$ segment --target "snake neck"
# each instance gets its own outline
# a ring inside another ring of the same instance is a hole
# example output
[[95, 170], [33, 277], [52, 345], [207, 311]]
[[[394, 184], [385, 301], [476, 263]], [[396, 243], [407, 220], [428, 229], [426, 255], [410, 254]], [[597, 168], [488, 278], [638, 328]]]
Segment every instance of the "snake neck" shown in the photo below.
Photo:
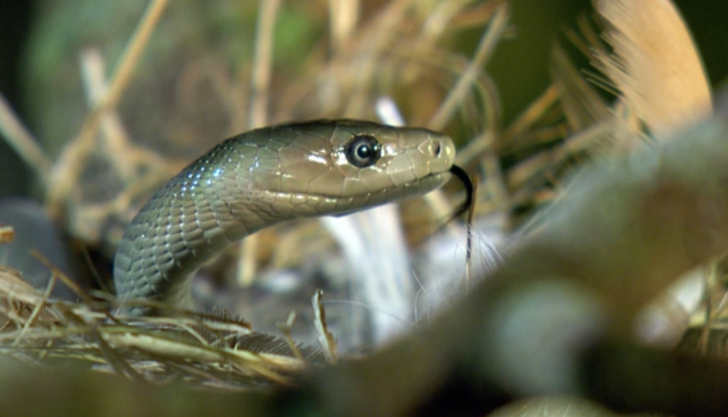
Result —
[[[196, 271], [214, 255], [228, 246], [263, 228], [268, 227], [281, 221], [268, 210], [257, 207], [262, 202], [244, 201], [239, 194], [234, 204], [209, 190], [194, 192], [180, 179], [169, 184], [153, 196], [126, 230], [117, 250], [114, 263], [114, 275], [117, 297], [123, 303], [132, 300], [148, 300], [161, 301], [183, 307], [192, 307], [190, 292], [190, 282]], [[129, 308], [132, 313], [147, 314], [150, 310], [142, 308]], [[188, 178], [186, 174], [178, 177]]]

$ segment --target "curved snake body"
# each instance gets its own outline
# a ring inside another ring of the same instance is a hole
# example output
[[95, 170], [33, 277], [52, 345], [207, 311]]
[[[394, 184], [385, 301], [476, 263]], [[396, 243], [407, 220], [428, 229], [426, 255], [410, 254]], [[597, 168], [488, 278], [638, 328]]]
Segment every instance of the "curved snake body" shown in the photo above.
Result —
[[451, 139], [439, 133], [417, 128], [397, 128], [363, 121], [338, 120], [286, 124], [254, 130], [226, 140], [192, 163], [154, 194], [129, 225], [118, 247], [114, 264], [114, 279], [118, 298], [122, 301], [149, 299], [179, 304], [189, 302], [190, 275], [218, 251], [256, 231], [293, 218], [346, 214], [409, 197], [423, 194], [444, 184], [450, 177], [449, 170], [454, 160], [455, 148]]

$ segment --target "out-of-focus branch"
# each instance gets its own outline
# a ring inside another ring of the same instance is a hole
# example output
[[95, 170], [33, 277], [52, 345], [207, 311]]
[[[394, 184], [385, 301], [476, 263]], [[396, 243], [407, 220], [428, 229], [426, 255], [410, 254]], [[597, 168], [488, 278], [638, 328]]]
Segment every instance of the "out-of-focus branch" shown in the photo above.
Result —
[[45, 184], [52, 169], [52, 164], [28, 129], [22, 123], [2, 94], [0, 94], [0, 133], [4, 136], [6, 141], [18, 154], [26, 163], [30, 169], [34, 170], [38, 178]]
[[[255, 55], [250, 94], [250, 111], [248, 121], [249, 129], [259, 128], [267, 124], [270, 83], [272, 66], [275, 24], [280, 4], [279, 0], [261, 1], [255, 40]], [[257, 269], [256, 259], [257, 249], [260, 244], [258, 234], [247, 237], [240, 246], [236, 280], [243, 288], [252, 285]]]
[[479, 73], [489, 59], [507, 27], [510, 16], [510, 12], [508, 3], [504, 3], [498, 9], [488, 27], [483, 33], [474, 57], [446, 98], [429, 122], [427, 127], [435, 130], [439, 130], [443, 129], [451, 118], [458, 106], [464, 101], [463, 97], [469, 92]]
[[[71, 371], [52, 371], [32, 366], [24, 366], [19, 362], [3, 358], [0, 362], [3, 370], [0, 380], [0, 401], [3, 405], [3, 412], [12, 415], [35, 416], [60, 415], [117, 417], [134, 415], [175, 416], [204, 416], [208, 417], [236, 415], [241, 410], [246, 410], [245, 415], [254, 417], [263, 415], [259, 410], [264, 398], [245, 395], [226, 395], [210, 392], [191, 391], [176, 385], [162, 387], [144, 383], [133, 383], [124, 379], [107, 375], [93, 374], [79, 370]], [[39, 401], [37, 396], [42, 396], [43, 400]]]
[[672, 416], [725, 416], [728, 412], [728, 398], [724, 395], [728, 390], [728, 364], [723, 360], [708, 360], [698, 357], [689, 357], [669, 352], [617, 343], [604, 343], [589, 350], [584, 357], [582, 373], [593, 377], [583, 379], [584, 383], [583, 390], [593, 399], [621, 412], [642, 412], [646, 410]]
[[152, 0], [149, 4], [116, 67], [111, 78], [106, 95], [99, 99], [98, 103], [86, 119], [77, 137], [65, 147], [53, 170], [51, 181], [46, 191], [49, 211], [52, 218], [58, 218], [64, 211], [64, 200], [68, 198], [85, 166], [85, 162], [92, 153], [95, 142], [95, 137], [102, 113], [111, 108], [115, 107], [129, 82], [134, 69], [151, 36], [152, 31], [159, 21], [169, 0]]
[[268, 115], [269, 92], [270, 86], [273, 52], [275, 22], [280, 4], [279, 0], [261, 2], [258, 23], [255, 40], [255, 56], [250, 95], [251, 95], [250, 103], [249, 128], [252, 129], [262, 127], [267, 123]]

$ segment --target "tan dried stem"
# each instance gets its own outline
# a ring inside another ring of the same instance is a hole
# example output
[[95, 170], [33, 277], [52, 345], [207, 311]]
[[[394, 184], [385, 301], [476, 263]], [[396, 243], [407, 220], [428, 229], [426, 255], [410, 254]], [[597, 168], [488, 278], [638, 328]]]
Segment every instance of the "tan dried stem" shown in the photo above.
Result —
[[92, 111], [85, 121], [78, 136], [66, 146], [54, 167], [51, 181], [46, 191], [49, 214], [52, 218], [59, 218], [65, 210], [64, 201], [70, 198], [74, 187], [86, 164], [88, 158], [94, 149], [97, 129], [102, 113], [108, 109], [115, 107], [123, 92], [130, 81], [134, 69], [144, 49], [147, 45], [153, 30], [159, 21], [169, 0], [151, 0], [145, 12], [120, 59], [118, 64], [112, 76], [107, 94]]
[[[134, 169], [134, 161], [129, 158], [126, 151], [129, 141], [128, 137], [120, 119], [115, 110], [110, 108], [101, 115], [101, 127], [103, 134], [102, 149], [108, 157], [107, 159], [126, 182], [133, 177]], [[81, 55], [82, 78], [85, 84], [88, 104], [92, 108], [96, 107], [106, 95], [108, 90], [105, 79], [105, 67], [100, 53], [94, 49], [84, 51]]]
[[[179, 169], [179, 164], [166, 160], [154, 152], [136, 145], [129, 138], [117, 113], [113, 107], [100, 114], [101, 140], [97, 152], [108, 161], [125, 184], [131, 185], [109, 202], [76, 206], [70, 214], [69, 227], [75, 234], [91, 241], [98, 241], [102, 238], [99, 234], [103, 228], [101, 224], [110, 216], [125, 218], [128, 210], [134, 199], [149, 192], [151, 187], [155, 187]], [[90, 49], [81, 54], [82, 75], [90, 107], [96, 107], [106, 95], [108, 90], [104, 74], [104, 64], [101, 56], [96, 50]], [[148, 173], [141, 178], [137, 173], [140, 167]]]
[[397, 27], [403, 20], [407, 11], [411, 6], [413, 0], [392, 0], [378, 15], [372, 22], [360, 31], [361, 41], [365, 39], [365, 43], [360, 43], [358, 53], [348, 58], [351, 63], [355, 64], [357, 69], [351, 74], [353, 81], [353, 90], [343, 113], [344, 117], [356, 117], [366, 113], [367, 96], [377, 64], [380, 60], [378, 58], [388, 45], [392, 38], [393, 34], [397, 33]]
[[[457, 108], [463, 103], [467, 94], [469, 94], [500, 39], [506, 28], [510, 13], [508, 3], [503, 3], [498, 9], [486, 30], [484, 31], [474, 56], [435, 114], [426, 125], [432, 130], [441, 130], [446, 126]], [[444, 217], [450, 209], [450, 205], [442, 192], [438, 190], [427, 195], [424, 200], [432, 207], [435, 217]], [[490, 147], [495, 137], [492, 130], [490, 135], [482, 135], [478, 142], [483, 149]], [[490, 167], [493, 168], [494, 159], [490, 158]], [[503, 190], [502, 186], [498, 185], [495, 190]], [[496, 107], [491, 105], [491, 109]]]
[[475, 91], [480, 93], [484, 107], [484, 114], [477, 116], [483, 118], [484, 127], [478, 136], [467, 142], [458, 152], [456, 159], [456, 164], [463, 166], [478, 160], [485, 155], [495, 152], [496, 140], [500, 141], [502, 137], [501, 128], [501, 116], [500, 99], [495, 83], [487, 72], [483, 71], [480, 75], [478, 80], [473, 86]]
[[568, 58], [565, 52], [558, 44], [552, 48], [550, 70], [555, 86], [559, 89], [560, 101], [570, 128], [573, 132], [578, 132], [591, 126], [596, 123], [600, 123], [610, 120], [613, 116], [607, 103], [601, 97], [592, 85], [587, 82]]
[[439, 3], [433, 11], [429, 14], [422, 27], [422, 34], [423, 38], [431, 40], [439, 39], [451, 23], [452, 19], [456, 17], [467, 6], [474, 1], [472, 0], [447, 0]]
[[0, 245], [11, 242], [14, 240], [15, 234], [14, 229], [12, 226], [4, 225], [0, 223]]
[[503, 133], [500, 141], [505, 144], [500, 146], [504, 147], [506, 143], [522, 135], [526, 132], [545, 114], [547, 110], [553, 107], [557, 102], [560, 96], [559, 90], [557, 85], [552, 83], [541, 95], [530, 104]]
[[[267, 123], [268, 113], [269, 93], [272, 67], [275, 21], [280, 5], [280, 0], [261, 0], [255, 42], [255, 52], [250, 94], [250, 102], [249, 129], [261, 127]], [[260, 244], [258, 236], [254, 235], [244, 240], [239, 249], [238, 264], [236, 275], [236, 282], [243, 287], [248, 287], [253, 283], [257, 268], [257, 249]]]
[[359, 18], [360, 0], [329, 0], [329, 27], [332, 43], [333, 54], [337, 55], [343, 53], [348, 43], [356, 28]]
[[280, 0], [262, 0], [260, 4], [257, 29], [255, 37], [255, 53], [250, 95], [250, 102], [249, 129], [259, 128], [267, 123], [269, 96], [273, 54], [275, 21], [280, 7]]
[[44, 184], [48, 183], [50, 174], [52, 169], [52, 164], [50, 160], [38, 145], [36, 140], [20, 120], [2, 94], [0, 92], [0, 132], [7, 142], [36, 174], [37, 178]]
[[454, 87], [450, 90], [447, 97], [441, 105], [437, 112], [428, 123], [429, 128], [435, 130], [442, 130], [452, 117], [456, 109], [463, 101], [465, 96], [471, 89], [479, 73], [486, 64], [499, 41], [507, 26], [510, 13], [508, 4], [505, 3], [500, 6], [493, 19], [485, 30], [477, 48], [474, 56]]

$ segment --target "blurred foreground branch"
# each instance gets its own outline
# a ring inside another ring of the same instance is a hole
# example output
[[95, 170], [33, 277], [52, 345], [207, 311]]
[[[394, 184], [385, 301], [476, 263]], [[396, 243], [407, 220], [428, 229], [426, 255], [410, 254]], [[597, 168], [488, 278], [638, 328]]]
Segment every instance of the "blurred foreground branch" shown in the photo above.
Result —
[[[638, 311], [682, 273], [723, 253], [728, 246], [728, 114], [690, 128], [670, 142], [625, 158], [601, 161], [582, 172], [566, 197], [548, 212], [546, 225], [522, 244], [491, 279], [476, 288], [457, 306], [414, 335], [367, 359], [314, 373], [302, 386], [272, 395], [193, 393], [170, 387], [139, 387], [121, 380], [92, 375], [61, 376], [24, 369], [0, 373], [0, 403], [7, 409], [21, 413], [53, 407], [55, 413], [91, 411], [101, 417], [153, 409], [156, 415], [230, 414], [265, 415], [399, 416], [404, 415], [482, 415], [511, 399], [541, 394], [567, 394], [591, 398], [619, 411], [663, 413], [673, 415], [723, 416], [728, 412], [728, 364], [703, 358], [681, 358], [672, 353], [644, 348], [632, 341], [633, 320]], [[45, 401], [38, 403], [39, 390]]]

